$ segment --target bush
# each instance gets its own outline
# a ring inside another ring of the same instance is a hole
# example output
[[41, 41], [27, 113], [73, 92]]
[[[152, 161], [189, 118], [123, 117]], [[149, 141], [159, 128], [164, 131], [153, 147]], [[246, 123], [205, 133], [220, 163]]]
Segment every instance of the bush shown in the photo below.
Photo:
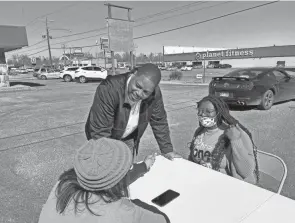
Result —
[[170, 75], [169, 76], [169, 80], [180, 80], [181, 79], [183, 75], [182, 72], [178, 71], [172, 71]]

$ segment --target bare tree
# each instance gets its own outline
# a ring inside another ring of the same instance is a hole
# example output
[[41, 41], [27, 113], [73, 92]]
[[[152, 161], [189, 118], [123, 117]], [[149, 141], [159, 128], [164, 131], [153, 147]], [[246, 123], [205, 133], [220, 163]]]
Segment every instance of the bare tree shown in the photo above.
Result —
[[118, 62], [123, 62], [123, 59], [121, 55], [117, 53], [116, 55], [115, 53], [115, 57], [114, 55], [115, 59], [117, 59]]

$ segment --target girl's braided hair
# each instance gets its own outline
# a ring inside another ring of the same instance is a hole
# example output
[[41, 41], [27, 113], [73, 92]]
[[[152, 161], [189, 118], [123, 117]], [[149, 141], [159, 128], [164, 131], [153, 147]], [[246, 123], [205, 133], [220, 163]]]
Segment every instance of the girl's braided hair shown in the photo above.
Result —
[[[223, 123], [227, 124], [228, 125], [234, 125], [238, 124], [241, 128], [244, 131], [248, 134], [252, 142], [253, 146], [253, 150], [255, 161], [255, 173], [257, 180], [258, 183], [259, 179], [259, 170], [257, 158], [257, 148], [253, 140], [252, 135], [248, 129], [232, 116], [230, 115], [229, 108], [225, 101], [220, 98], [215, 96], [210, 95], [205, 97], [200, 101], [198, 103], [198, 107], [202, 102], [209, 101], [213, 104], [217, 113], [217, 125], [219, 126]], [[220, 164], [225, 154], [225, 148], [219, 142], [217, 146], [214, 149], [212, 153], [213, 157], [212, 164], [213, 169], [218, 170], [220, 169]]]

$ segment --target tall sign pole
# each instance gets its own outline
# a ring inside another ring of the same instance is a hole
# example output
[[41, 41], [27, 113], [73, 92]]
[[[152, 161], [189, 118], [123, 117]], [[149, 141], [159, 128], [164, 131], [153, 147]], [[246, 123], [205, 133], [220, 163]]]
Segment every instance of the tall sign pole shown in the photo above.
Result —
[[[107, 60], [105, 48], [104, 51], [104, 64], [106, 69], [106, 60]], [[113, 61], [112, 64], [113, 66]]]
[[106, 38], [101, 37], [100, 40], [100, 45], [102, 52], [103, 50], [104, 64], [105, 69], [106, 67], [107, 62], [106, 49], [109, 49], [109, 40], [110, 39]]
[[[131, 49], [130, 54], [130, 61], [131, 69], [135, 68], [134, 67], [133, 55], [133, 51]], [[132, 10], [128, 9], [128, 21], [131, 22], [131, 11]]]
[[[114, 52], [111, 48], [111, 57], [112, 67], [112, 71], [113, 75], [115, 75], [115, 71], [114, 56]], [[109, 3], [108, 6], [108, 18], [112, 19], [111, 5]], [[110, 30], [109, 32], [110, 28], [108, 23], [108, 36], [109, 42], [111, 41], [110, 38]]]

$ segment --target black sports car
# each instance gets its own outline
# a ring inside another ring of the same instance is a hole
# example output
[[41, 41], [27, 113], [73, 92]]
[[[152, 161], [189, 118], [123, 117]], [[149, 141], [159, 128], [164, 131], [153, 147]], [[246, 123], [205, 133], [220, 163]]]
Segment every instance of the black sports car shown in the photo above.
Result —
[[229, 64], [220, 64], [219, 63], [218, 68], [231, 68], [233, 67]]
[[251, 105], [256, 105], [263, 110], [267, 110], [271, 108], [274, 103], [288, 100], [295, 99], [295, 70], [290, 68], [262, 68], [258, 67], [254, 68], [239, 69], [231, 72], [222, 77], [213, 77], [209, 85], [209, 94], [221, 97], [230, 105], [240, 105], [244, 106]]

